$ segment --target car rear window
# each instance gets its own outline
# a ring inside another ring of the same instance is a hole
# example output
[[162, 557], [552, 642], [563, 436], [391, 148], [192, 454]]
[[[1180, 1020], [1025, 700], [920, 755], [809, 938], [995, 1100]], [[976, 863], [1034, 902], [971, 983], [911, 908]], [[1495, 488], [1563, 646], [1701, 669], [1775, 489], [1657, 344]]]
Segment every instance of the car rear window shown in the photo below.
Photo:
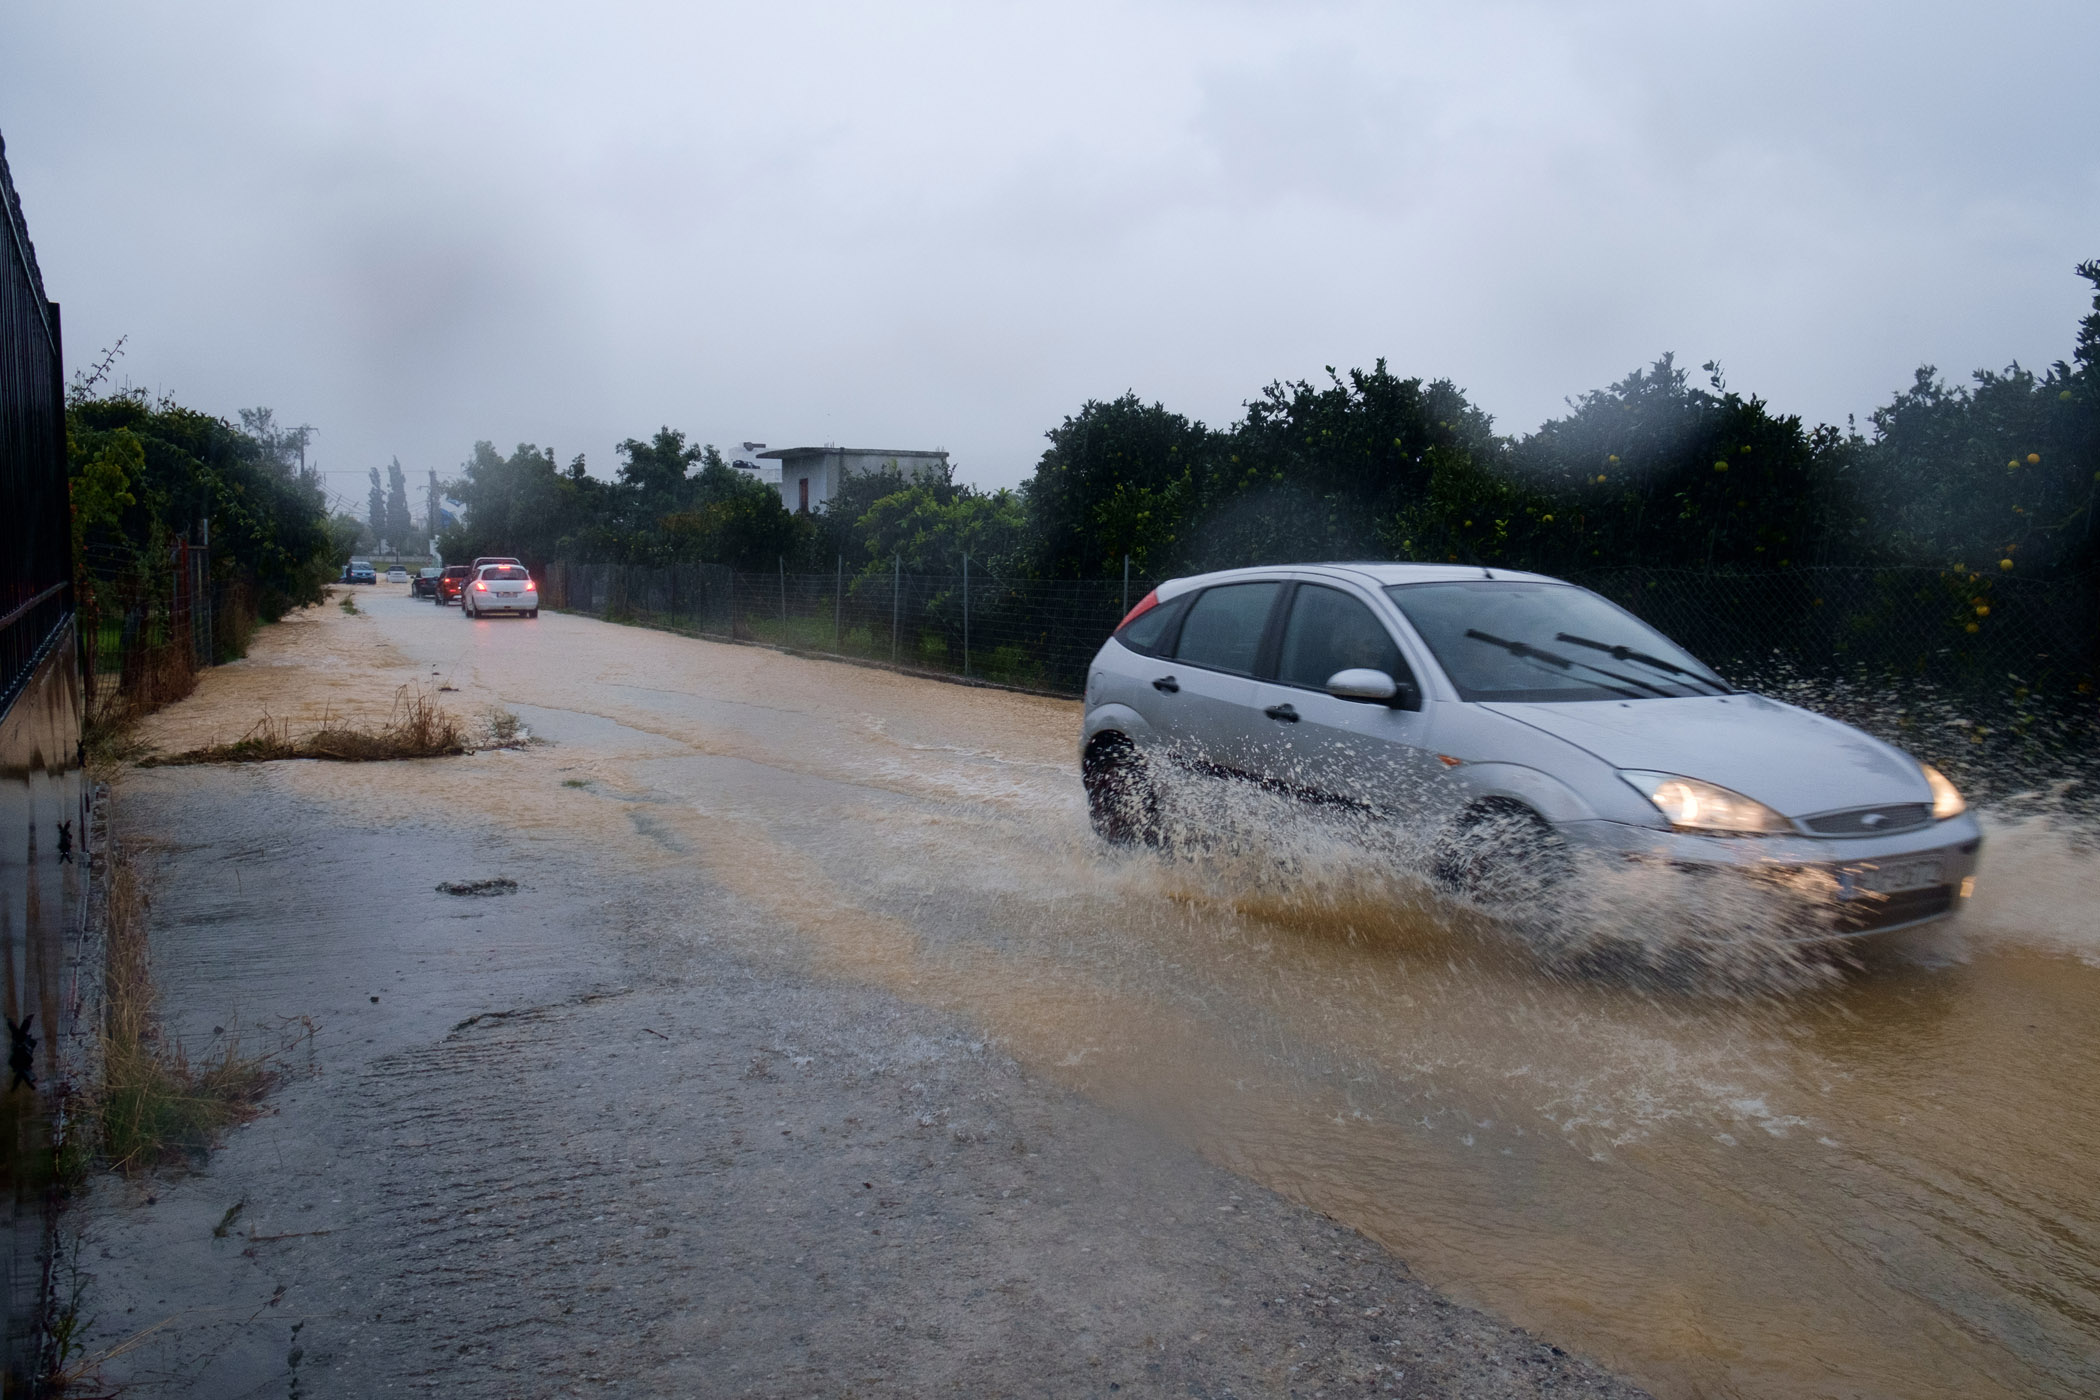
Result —
[[1147, 655], [1158, 655], [1191, 599], [1189, 594], [1156, 605], [1127, 626], [1118, 634], [1118, 639], [1131, 650]]
[[443, 576], [447, 578], [465, 578], [472, 572], [467, 566], [450, 566], [443, 571]]
[[1266, 581], [1221, 585], [1203, 591], [1191, 606], [1182, 624], [1175, 659], [1211, 669], [1250, 675], [1254, 670], [1269, 613], [1282, 586], [1281, 582]]
[[482, 577], [487, 580], [512, 581], [522, 581], [530, 578], [527, 569], [516, 566], [490, 566], [483, 569]]

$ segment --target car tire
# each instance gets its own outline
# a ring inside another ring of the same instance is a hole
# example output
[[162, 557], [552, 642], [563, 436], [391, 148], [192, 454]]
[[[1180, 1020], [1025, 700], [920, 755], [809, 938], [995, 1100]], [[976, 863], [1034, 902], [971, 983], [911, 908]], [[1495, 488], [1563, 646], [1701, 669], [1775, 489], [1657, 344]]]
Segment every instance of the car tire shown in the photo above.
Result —
[[525, 616], [529, 618], [536, 619], [539, 611], [537, 607], [527, 610]]
[[1147, 758], [1128, 739], [1118, 734], [1098, 737], [1088, 750], [1081, 770], [1090, 821], [1098, 836], [1112, 844], [1157, 847], [1164, 843], [1164, 829], [1158, 792]]
[[1527, 918], [1545, 913], [1555, 891], [1573, 875], [1573, 857], [1564, 838], [1533, 810], [1512, 800], [1479, 804], [1461, 815], [1438, 839], [1431, 870], [1440, 887], [1490, 912]]

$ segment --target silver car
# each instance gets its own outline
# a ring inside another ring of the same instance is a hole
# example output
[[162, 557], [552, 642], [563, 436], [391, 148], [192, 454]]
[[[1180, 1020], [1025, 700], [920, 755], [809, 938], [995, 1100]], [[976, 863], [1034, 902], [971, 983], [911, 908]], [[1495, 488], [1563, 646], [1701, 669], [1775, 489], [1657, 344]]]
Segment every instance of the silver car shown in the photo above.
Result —
[[1089, 667], [1081, 766], [1095, 828], [1109, 840], [1157, 843], [1166, 835], [1160, 795], [1171, 773], [1248, 780], [1323, 804], [1342, 804], [1427, 834], [1430, 874], [1448, 887], [1489, 900], [1514, 875], [1533, 888], [1585, 852], [1701, 870], [1723, 867], [1818, 891], [1819, 918], [1801, 937], [1832, 938], [1904, 927], [1948, 916], [1970, 892], [1982, 834], [1959, 793], [1940, 773], [1888, 744], [1827, 717], [1734, 688], [1650, 626], [1589, 590], [1540, 575], [1454, 566], [1331, 564], [1235, 570], [1166, 582], [1134, 608]]

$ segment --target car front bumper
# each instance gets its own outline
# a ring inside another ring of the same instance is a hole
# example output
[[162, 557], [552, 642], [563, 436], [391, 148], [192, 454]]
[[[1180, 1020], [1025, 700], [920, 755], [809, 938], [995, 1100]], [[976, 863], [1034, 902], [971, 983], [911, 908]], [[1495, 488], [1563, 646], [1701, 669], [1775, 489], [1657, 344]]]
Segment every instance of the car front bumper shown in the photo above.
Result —
[[1794, 890], [1816, 902], [1827, 915], [1820, 929], [1803, 934], [1804, 941], [1862, 936], [1910, 927], [1954, 915], [1972, 891], [1982, 843], [1981, 828], [1967, 813], [1894, 835], [1830, 839], [1801, 836], [1718, 837], [1602, 820], [1568, 822], [1557, 828], [1573, 845], [1601, 855], [1692, 871], [1733, 872]]

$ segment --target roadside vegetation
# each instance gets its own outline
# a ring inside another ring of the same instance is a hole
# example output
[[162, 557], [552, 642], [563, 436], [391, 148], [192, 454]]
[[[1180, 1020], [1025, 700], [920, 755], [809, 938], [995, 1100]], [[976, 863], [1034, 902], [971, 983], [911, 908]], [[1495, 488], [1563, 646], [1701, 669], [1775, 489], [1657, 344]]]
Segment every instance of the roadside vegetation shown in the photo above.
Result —
[[319, 475], [305, 464], [310, 428], [281, 428], [266, 407], [241, 411], [239, 424], [109, 381], [121, 344], [73, 381], [67, 395], [66, 420], [75, 584], [93, 733], [99, 735], [189, 693], [197, 667], [242, 656], [256, 625], [321, 599], [346, 550], [331, 531]]
[[[1295, 558], [1405, 558], [1573, 572], [1605, 565], [1779, 572], [1817, 564], [1925, 565], [1985, 574], [2066, 575], [2092, 571], [2100, 544], [2090, 524], [2100, 470], [2100, 294], [2067, 360], [2038, 371], [2017, 364], [1952, 384], [1928, 365], [1860, 428], [1810, 424], [1730, 385], [1717, 362], [1692, 372], [1668, 355], [1570, 403], [1569, 412], [1524, 435], [1507, 435], [1452, 381], [1398, 376], [1385, 365], [1263, 387], [1233, 424], [1214, 428], [1133, 394], [1085, 404], [1046, 433], [1047, 446], [1020, 490], [985, 492], [949, 481], [862, 476], [826, 512], [790, 515], [777, 491], [731, 469], [716, 450], [670, 428], [622, 443], [616, 480], [602, 480], [530, 443], [507, 455], [482, 441], [449, 488], [468, 508], [467, 522], [442, 536], [446, 558], [511, 553], [533, 562], [720, 563], [747, 570], [884, 572], [955, 573], [965, 552], [984, 573], [1014, 578], [1115, 578], [1128, 558], [1139, 578]], [[2100, 261], [2076, 269], [2100, 293]]]
[[95, 1163], [126, 1174], [191, 1168], [201, 1162], [225, 1130], [256, 1115], [262, 1098], [276, 1082], [275, 1056], [245, 1053], [237, 1029], [215, 1042], [211, 1053], [193, 1060], [182, 1045], [166, 1036], [159, 1013], [148, 948], [148, 899], [137, 863], [128, 846], [112, 839], [103, 850], [105, 956], [99, 1078], [90, 1091], [84, 1121], [93, 1126], [92, 1140], [69, 1145], [76, 1175]]
[[[290, 721], [264, 715], [240, 739], [171, 755], [151, 755], [138, 760], [141, 767], [174, 766], [308, 759], [354, 762], [438, 757], [465, 754], [477, 747], [457, 719], [422, 693], [404, 690], [398, 694], [388, 722], [378, 726], [359, 725], [326, 717], [310, 732], [294, 735]], [[516, 718], [507, 715], [509, 735], [498, 740], [492, 727], [491, 739], [500, 746], [516, 735]]]

